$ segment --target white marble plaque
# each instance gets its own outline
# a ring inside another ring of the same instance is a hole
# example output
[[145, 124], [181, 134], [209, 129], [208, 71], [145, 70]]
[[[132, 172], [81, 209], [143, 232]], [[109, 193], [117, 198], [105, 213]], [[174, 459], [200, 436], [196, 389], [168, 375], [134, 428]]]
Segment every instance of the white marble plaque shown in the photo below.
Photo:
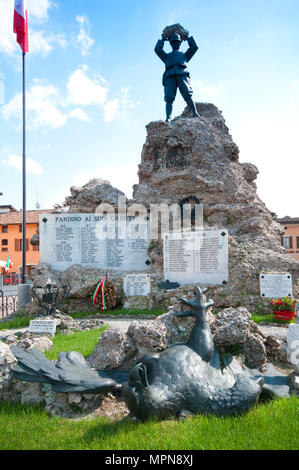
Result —
[[74, 264], [79, 264], [83, 266], [120, 271], [144, 271], [148, 268], [145, 263], [148, 258], [147, 253], [149, 242], [149, 222], [142, 216], [132, 217], [107, 215], [103, 216], [96, 213], [64, 213], [60, 214], [42, 214], [39, 221], [40, 239], [40, 262], [49, 263], [55, 269], [64, 270]]
[[30, 333], [43, 334], [50, 334], [54, 335], [56, 331], [56, 321], [55, 319], [51, 320], [41, 319], [37, 319], [39, 320], [31, 320], [30, 322], [29, 331]]
[[126, 296], [146, 296], [150, 294], [150, 275], [146, 274], [129, 274], [124, 276], [123, 280], [124, 292]]
[[260, 293], [261, 297], [270, 298], [280, 298], [285, 296], [292, 297], [292, 275], [289, 273], [260, 273]]
[[164, 262], [164, 279], [182, 284], [196, 283], [213, 285], [224, 284], [228, 283], [228, 231], [224, 229], [222, 230], [207, 230], [194, 232], [172, 233], [164, 234], [163, 240]]

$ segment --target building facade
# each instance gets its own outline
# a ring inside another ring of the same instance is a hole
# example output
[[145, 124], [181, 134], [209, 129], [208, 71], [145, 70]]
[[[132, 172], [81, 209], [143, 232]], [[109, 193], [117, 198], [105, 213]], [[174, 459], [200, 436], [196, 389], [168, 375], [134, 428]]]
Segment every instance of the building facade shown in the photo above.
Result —
[[286, 250], [286, 252], [290, 254], [293, 258], [299, 261], [299, 217], [293, 218], [287, 216], [276, 220], [283, 226], [284, 232], [282, 239], [282, 244]]
[[[2, 261], [1, 265], [9, 259], [13, 266], [5, 271], [9, 273], [19, 273], [22, 266], [22, 247], [23, 239], [22, 231], [23, 213], [22, 211], [18, 211], [12, 206], [8, 205], [4, 206], [0, 206], [0, 260]], [[31, 266], [39, 263], [40, 257], [39, 246], [34, 246], [30, 244], [30, 240], [35, 233], [39, 223], [39, 215], [46, 212], [51, 212], [48, 210], [36, 210], [34, 211], [26, 211], [26, 265], [28, 269]]]

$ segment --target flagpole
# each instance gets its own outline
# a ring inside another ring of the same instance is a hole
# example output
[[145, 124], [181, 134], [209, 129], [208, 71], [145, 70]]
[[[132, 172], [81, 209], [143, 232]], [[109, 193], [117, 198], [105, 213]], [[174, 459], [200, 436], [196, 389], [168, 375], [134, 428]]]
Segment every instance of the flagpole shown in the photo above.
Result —
[[22, 235], [22, 284], [26, 284], [26, 111], [25, 88], [25, 52], [23, 52], [23, 112], [23, 147], [22, 160], [23, 176], [22, 174], [23, 180], [23, 214]]

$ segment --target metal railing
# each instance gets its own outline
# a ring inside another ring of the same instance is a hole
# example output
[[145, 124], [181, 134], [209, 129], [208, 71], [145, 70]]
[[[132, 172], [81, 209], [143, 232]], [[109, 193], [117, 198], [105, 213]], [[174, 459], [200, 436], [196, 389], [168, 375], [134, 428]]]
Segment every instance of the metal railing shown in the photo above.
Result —
[[0, 319], [2, 319], [11, 314], [15, 312], [18, 308], [18, 296], [16, 295], [4, 295], [4, 291], [0, 290]]

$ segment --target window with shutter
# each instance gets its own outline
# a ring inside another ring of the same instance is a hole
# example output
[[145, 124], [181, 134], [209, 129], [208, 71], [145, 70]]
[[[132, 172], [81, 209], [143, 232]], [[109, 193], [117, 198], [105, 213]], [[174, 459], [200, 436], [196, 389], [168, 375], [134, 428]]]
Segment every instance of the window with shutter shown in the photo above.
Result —
[[293, 246], [292, 241], [292, 237], [288, 236], [284, 236], [282, 239], [283, 245], [285, 249], [292, 249]]

